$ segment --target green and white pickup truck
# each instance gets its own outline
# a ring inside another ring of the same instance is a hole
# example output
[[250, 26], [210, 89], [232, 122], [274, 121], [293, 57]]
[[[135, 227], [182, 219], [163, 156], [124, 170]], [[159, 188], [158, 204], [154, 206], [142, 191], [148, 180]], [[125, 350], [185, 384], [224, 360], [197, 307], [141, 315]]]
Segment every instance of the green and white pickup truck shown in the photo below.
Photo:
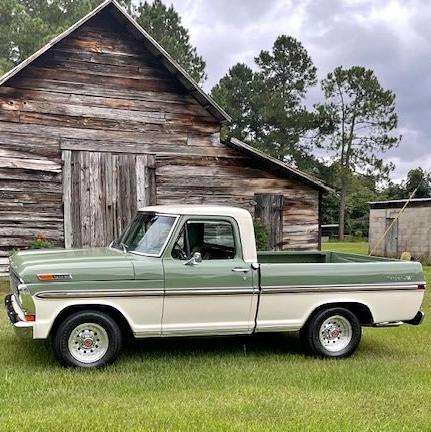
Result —
[[110, 363], [118, 356], [124, 337], [129, 334], [138, 338], [168, 336], [250, 334], [258, 332], [282, 332], [299, 331], [306, 345], [314, 354], [330, 357], [344, 357], [353, 353], [361, 339], [361, 326], [391, 326], [406, 323], [418, 325], [424, 318], [420, 309], [424, 295], [425, 285], [421, 264], [358, 255], [326, 252], [256, 252], [253, 224], [249, 212], [238, 208], [211, 206], [155, 206], [142, 209], [123, 234], [108, 247], [95, 249], [29, 251], [16, 253], [11, 260], [10, 273], [12, 293], [5, 300], [10, 320], [17, 330], [31, 334], [34, 339], [52, 339], [54, 352], [61, 364], [85, 367], [96, 367]]

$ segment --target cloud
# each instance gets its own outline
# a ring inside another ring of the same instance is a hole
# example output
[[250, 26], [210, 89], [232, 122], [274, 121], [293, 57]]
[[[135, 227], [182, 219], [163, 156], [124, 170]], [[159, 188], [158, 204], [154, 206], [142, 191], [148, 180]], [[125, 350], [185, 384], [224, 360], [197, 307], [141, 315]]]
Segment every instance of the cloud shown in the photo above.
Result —
[[[167, 5], [172, 3], [181, 16], [184, 24], [190, 31], [193, 43], [207, 62], [208, 80], [203, 88], [208, 91], [236, 62], [244, 62], [252, 66], [254, 57], [263, 49], [270, 49], [277, 36], [284, 33], [298, 38], [308, 50], [322, 77], [338, 65], [362, 65], [373, 69], [384, 87], [391, 89], [396, 93], [400, 133], [404, 134], [401, 145], [385, 155], [398, 166], [393, 178], [402, 178], [409, 169], [420, 165], [431, 170], [431, 130], [430, 126], [431, 110], [431, 62], [429, 52], [431, 41], [431, 2], [423, 0], [212, 0], [163, 0]], [[310, 99], [321, 97], [317, 88], [310, 93]]]

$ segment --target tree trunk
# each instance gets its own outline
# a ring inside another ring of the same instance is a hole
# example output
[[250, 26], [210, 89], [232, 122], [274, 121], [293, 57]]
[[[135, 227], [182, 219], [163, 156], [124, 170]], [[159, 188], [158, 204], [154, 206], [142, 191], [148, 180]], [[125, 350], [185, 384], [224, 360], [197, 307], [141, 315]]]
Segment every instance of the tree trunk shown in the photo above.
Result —
[[342, 186], [341, 192], [340, 193], [339, 216], [339, 240], [342, 241], [344, 240], [345, 230], [345, 214], [346, 210], [347, 190], [347, 179], [344, 179]]

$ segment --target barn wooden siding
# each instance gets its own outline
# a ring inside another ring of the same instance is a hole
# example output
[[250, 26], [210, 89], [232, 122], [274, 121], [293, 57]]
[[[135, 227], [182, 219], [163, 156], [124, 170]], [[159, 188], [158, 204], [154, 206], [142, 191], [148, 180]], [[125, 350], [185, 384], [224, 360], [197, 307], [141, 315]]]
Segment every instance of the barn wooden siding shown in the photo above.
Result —
[[[64, 245], [63, 190], [65, 186], [66, 210], [89, 203], [77, 202], [80, 198], [62, 183], [62, 153], [77, 162], [85, 151], [88, 158], [118, 160], [119, 155], [155, 155], [156, 197], [151, 201], [160, 204], [187, 203], [209, 203], [238, 205], [254, 211], [254, 194], [266, 193], [283, 194], [283, 249], [314, 249], [318, 247], [319, 235], [318, 209], [319, 191], [299, 181], [281, 177], [263, 168], [259, 162], [221, 143], [219, 138], [220, 122], [189, 94], [174, 76], [167, 71], [158, 58], [145, 49], [142, 44], [112, 17], [108, 7], [64, 39], [0, 87], [0, 253], [1, 265], [5, 266], [7, 254], [13, 249], [28, 247], [38, 234], [57, 245]], [[107, 200], [97, 195], [96, 200]], [[120, 184], [118, 194], [124, 190]]]

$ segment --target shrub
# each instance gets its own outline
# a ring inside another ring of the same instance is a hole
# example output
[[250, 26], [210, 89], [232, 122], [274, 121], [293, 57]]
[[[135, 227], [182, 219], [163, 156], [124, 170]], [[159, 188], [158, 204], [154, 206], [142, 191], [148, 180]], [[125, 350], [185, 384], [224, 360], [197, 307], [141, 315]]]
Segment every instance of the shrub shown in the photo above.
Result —
[[263, 224], [260, 219], [254, 219], [253, 224], [254, 224], [254, 228], [256, 241], [256, 246], [257, 250], [259, 250], [264, 251], [269, 249], [269, 236], [268, 232], [266, 228]]
[[30, 244], [30, 249], [39, 249], [52, 248], [53, 246], [52, 242], [48, 241], [45, 236], [41, 235], [38, 235], [34, 241]]

